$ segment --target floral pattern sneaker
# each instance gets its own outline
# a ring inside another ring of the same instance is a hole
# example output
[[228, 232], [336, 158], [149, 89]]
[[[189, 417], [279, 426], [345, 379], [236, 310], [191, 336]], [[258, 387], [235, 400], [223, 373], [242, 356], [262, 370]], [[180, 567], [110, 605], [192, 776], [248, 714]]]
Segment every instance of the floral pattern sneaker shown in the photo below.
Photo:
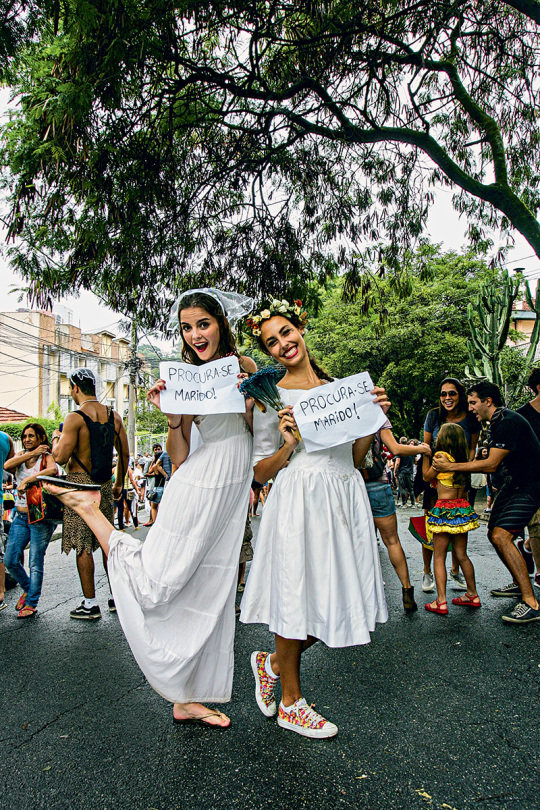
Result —
[[278, 725], [283, 728], [292, 730], [301, 735], [313, 738], [329, 738], [334, 736], [338, 733], [338, 729], [336, 725], [328, 721], [307, 704], [304, 698], [300, 698], [290, 707], [286, 708], [280, 703], [278, 714]]
[[271, 653], [260, 651], [254, 651], [251, 656], [251, 665], [256, 684], [255, 689], [255, 695], [257, 704], [262, 713], [267, 717], [271, 717], [275, 715], [277, 710], [274, 694], [274, 688], [280, 676], [271, 677], [266, 670], [266, 661]]

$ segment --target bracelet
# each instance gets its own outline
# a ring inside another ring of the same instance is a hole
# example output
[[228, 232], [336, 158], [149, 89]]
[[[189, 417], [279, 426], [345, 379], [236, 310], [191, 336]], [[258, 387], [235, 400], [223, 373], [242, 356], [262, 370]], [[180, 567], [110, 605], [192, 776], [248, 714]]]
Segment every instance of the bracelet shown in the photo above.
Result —
[[182, 420], [180, 420], [179, 424], [176, 426], [172, 426], [168, 420], [168, 426], [170, 430], [175, 430], [181, 427], [182, 424]]

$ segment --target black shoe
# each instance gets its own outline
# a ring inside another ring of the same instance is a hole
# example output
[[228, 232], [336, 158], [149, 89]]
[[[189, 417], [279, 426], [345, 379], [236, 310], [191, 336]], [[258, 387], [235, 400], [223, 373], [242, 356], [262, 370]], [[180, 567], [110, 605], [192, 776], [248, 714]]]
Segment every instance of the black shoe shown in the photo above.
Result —
[[108, 601], [108, 608], [110, 613], [116, 613], [116, 607], [115, 602], [113, 598], [109, 598]]
[[521, 598], [521, 591], [518, 585], [513, 582], [508, 585], [493, 589], [490, 592], [492, 596], [497, 597], [504, 597]]
[[417, 604], [414, 598], [414, 587], [410, 586], [412, 587], [406, 588], [402, 588], [402, 595], [403, 605], [405, 612], [413, 612], [417, 610]]
[[93, 606], [90, 608], [84, 607], [84, 600], [78, 607], [70, 612], [70, 617], [74, 619], [91, 620], [95, 620], [100, 619], [102, 615], [100, 609], [98, 605]]
[[508, 614], [502, 616], [503, 621], [511, 623], [528, 623], [534, 621], [540, 621], [540, 608], [536, 610], [521, 600]]

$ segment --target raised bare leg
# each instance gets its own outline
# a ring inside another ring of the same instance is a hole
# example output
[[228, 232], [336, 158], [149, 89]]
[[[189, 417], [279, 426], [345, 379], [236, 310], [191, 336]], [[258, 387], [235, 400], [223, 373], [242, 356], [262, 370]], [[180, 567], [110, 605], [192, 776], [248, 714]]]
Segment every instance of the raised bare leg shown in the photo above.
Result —
[[68, 506], [78, 514], [90, 528], [96, 537], [104, 553], [108, 555], [110, 534], [116, 530], [99, 509], [100, 499], [100, 490], [69, 490], [47, 483], [46, 490], [58, 498], [64, 505]]

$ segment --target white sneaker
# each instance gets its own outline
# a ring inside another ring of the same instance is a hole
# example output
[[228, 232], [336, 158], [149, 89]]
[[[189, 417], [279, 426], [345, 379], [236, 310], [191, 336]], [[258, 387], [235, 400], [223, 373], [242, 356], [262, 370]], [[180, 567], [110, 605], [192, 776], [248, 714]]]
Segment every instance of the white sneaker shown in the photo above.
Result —
[[460, 569], [457, 573], [453, 573], [450, 568], [449, 576], [452, 581], [452, 586], [454, 590], [467, 590], [467, 585], [464, 577]]
[[266, 671], [266, 661], [270, 654], [263, 651], [254, 651], [251, 656], [251, 665], [256, 684], [255, 689], [255, 695], [257, 704], [262, 713], [267, 717], [271, 717], [276, 714], [277, 708], [274, 696], [274, 688], [279, 679], [279, 676], [270, 676]]
[[291, 730], [301, 735], [313, 738], [328, 738], [333, 737], [338, 734], [338, 729], [336, 725], [328, 721], [307, 704], [303, 697], [294, 703], [291, 707], [285, 708], [281, 701], [278, 712], [278, 725], [283, 728]]
[[430, 592], [434, 591], [435, 586], [433, 577], [430, 572], [428, 575], [426, 572], [423, 576], [423, 580], [422, 587], [423, 592]]

